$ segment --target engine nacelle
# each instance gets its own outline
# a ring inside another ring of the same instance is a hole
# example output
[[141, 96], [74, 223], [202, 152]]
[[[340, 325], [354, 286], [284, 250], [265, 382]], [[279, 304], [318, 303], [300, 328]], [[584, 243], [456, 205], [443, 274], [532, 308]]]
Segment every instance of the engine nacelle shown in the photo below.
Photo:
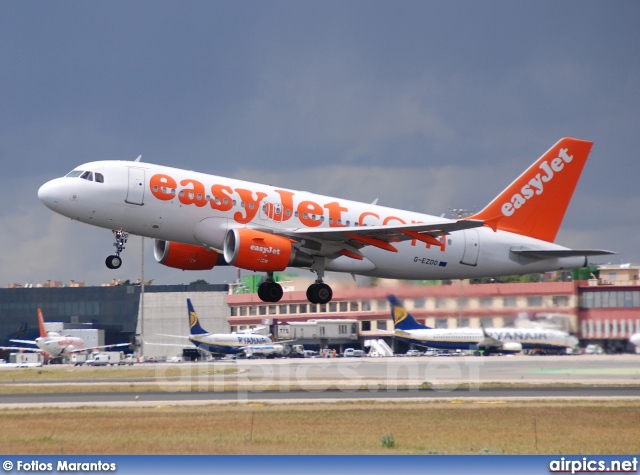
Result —
[[507, 342], [502, 344], [502, 350], [503, 352], [514, 353], [521, 352], [522, 350], [522, 344], [517, 342]]
[[271, 272], [284, 270], [287, 266], [308, 267], [314, 262], [312, 257], [293, 248], [293, 244], [288, 238], [246, 228], [236, 228], [228, 231], [224, 241], [224, 258], [228, 264], [247, 270]]
[[154, 256], [157, 262], [163, 265], [174, 268], [185, 270], [210, 270], [219, 262], [220, 254], [202, 247], [198, 246], [174, 242], [169, 242], [156, 239], [154, 247]]

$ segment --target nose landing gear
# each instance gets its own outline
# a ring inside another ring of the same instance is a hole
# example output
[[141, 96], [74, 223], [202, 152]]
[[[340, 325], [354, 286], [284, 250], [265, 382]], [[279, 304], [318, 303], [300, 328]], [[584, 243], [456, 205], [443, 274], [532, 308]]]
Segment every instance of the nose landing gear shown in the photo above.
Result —
[[105, 261], [106, 266], [110, 269], [118, 269], [122, 264], [122, 259], [120, 258], [120, 254], [125, 248], [124, 244], [126, 244], [129, 234], [121, 230], [113, 230], [114, 237], [117, 241], [113, 244], [116, 249], [116, 253], [107, 257]]

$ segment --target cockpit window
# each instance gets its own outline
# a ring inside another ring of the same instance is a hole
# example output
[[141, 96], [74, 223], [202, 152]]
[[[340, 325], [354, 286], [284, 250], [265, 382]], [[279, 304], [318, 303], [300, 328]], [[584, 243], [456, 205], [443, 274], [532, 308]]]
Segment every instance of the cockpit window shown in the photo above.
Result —
[[[94, 181], [94, 173], [90, 171], [77, 170], [73, 170], [66, 175], [66, 177], [75, 178], [79, 177], [88, 181]], [[97, 173], [96, 171], [95, 176], [95, 182], [104, 183], [104, 177], [102, 173]]]

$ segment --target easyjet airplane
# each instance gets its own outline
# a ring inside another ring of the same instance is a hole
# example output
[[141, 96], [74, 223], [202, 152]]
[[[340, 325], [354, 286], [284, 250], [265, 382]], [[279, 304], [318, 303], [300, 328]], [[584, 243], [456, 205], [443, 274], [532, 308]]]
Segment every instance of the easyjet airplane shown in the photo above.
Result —
[[453, 279], [536, 273], [585, 266], [588, 256], [612, 253], [600, 250], [573, 250], [553, 243], [591, 148], [591, 142], [565, 137], [551, 148], [480, 212], [465, 219], [450, 219], [211, 175], [135, 161], [98, 161], [80, 165], [65, 176], [45, 183], [38, 191], [39, 199], [53, 211], [75, 220], [113, 230], [116, 252], [105, 260], [108, 268], [119, 268], [122, 262], [120, 255], [130, 233], [155, 239], [155, 258], [163, 265], [185, 270], [208, 270], [221, 263], [267, 274], [267, 279], [259, 288], [259, 297], [266, 302], [277, 302], [282, 298], [283, 288], [273, 280], [273, 273], [289, 267], [309, 268], [318, 278], [306, 291], [311, 303], [328, 303], [332, 297], [332, 289], [323, 281], [326, 270], [368, 276], [402, 279]]
[[129, 346], [129, 343], [124, 343], [85, 348], [85, 341], [78, 337], [64, 336], [56, 332], [48, 332], [45, 330], [44, 321], [42, 310], [38, 307], [38, 319], [40, 336], [34, 340], [29, 340], [11, 339], [10, 342], [34, 345], [38, 348], [8, 347], [2, 349], [8, 349], [24, 351], [33, 351], [45, 353], [47, 357], [52, 359], [70, 356], [74, 353], [82, 352], [93, 349], [111, 348], [122, 346]]

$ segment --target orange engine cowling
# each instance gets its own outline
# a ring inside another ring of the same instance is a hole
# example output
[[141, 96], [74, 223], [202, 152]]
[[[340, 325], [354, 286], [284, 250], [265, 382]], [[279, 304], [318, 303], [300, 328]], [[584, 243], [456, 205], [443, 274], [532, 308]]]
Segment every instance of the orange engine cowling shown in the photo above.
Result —
[[224, 257], [226, 262], [231, 265], [248, 270], [271, 272], [284, 270], [287, 266], [295, 266], [304, 267], [311, 266], [313, 260], [311, 256], [300, 252], [293, 248], [292, 241], [284, 237], [246, 228], [236, 228], [228, 231], [224, 243]]
[[154, 247], [154, 256], [157, 262], [163, 265], [174, 268], [185, 270], [211, 270], [217, 263], [220, 256], [217, 252], [198, 246], [174, 242], [169, 242], [156, 239]]

